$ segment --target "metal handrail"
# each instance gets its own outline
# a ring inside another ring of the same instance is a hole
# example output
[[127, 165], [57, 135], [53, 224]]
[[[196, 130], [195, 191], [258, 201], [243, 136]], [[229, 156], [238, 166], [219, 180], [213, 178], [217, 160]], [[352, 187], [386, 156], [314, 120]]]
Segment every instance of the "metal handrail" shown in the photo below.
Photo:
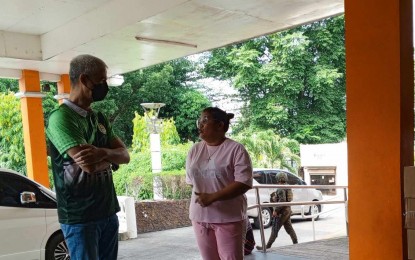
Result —
[[[254, 184], [253, 189], [255, 189], [256, 199], [257, 204], [251, 205], [246, 209], [258, 208], [258, 214], [260, 229], [262, 248], [263, 253], [266, 253], [266, 248], [264, 230], [262, 216], [262, 209], [265, 204], [267, 208], [271, 206], [284, 206], [307, 205], [335, 204], [345, 204], [346, 230], [348, 236], [347, 207], [348, 200], [347, 197], [347, 192], [348, 186], [324, 185], [280, 185], [263, 184], [255, 185]], [[328, 201], [329, 200], [316, 201], [308, 202], [310, 201], [287, 202], [261, 203], [260, 200], [259, 189], [263, 188], [276, 188], [305, 189], [343, 189], [344, 193], [344, 200]], [[313, 237], [315, 241], [315, 230], [314, 225], [315, 217], [323, 213], [321, 211], [317, 214], [310, 214], [312, 215], [308, 218], [312, 218], [313, 230]], [[302, 207], [302, 211], [301, 215], [305, 218], [304, 211], [304, 207]]]
[[[296, 202], [281, 202], [269, 203], [265, 203], [261, 204], [261, 205], [273, 206], [288, 206], [307, 205], [312, 205], [331, 204], [342, 204], [346, 202], [343, 200], [337, 201], [333, 201], [323, 200], [321, 201], [313, 201], [309, 202], [304, 201]], [[249, 208], [247, 209], [252, 209], [257, 207], [260, 205], [255, 204], [247, 207]]]
[[257, 184], [259, 185], [254, 185], [253, 188], [290, 188], [299, 189], [306, 188], [325, 189], [346, 189], [349, 187], [347, 186], [326, 185], [289, 185], [271, 184]]

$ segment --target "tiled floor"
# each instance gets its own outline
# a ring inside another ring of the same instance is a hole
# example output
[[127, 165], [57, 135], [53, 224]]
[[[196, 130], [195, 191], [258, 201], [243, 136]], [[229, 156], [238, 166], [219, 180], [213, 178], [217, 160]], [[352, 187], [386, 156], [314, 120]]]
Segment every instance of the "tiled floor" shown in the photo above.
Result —
[[[150, 233], [139, 234], [137, 238], [125, 241], [120, 241], [119, 248], [119, 254], [118, 259], [125, 260], [145, 260], [149, 259], [178, 260], [199, 260], [201, 259], [194, 237], [193, 230], [190, 226], [186, 228], [182, 228]], [[348, 238], [346, 237], [322, 240], [311, 242], [302, 243], [295, 245], [283, 246], [270, 248], [266, 254], [255, 250], [251, 255], [244, 258], [247, 260], [301, 260], [328, 259], [345, 260], [349, 259], [348, 252]]]

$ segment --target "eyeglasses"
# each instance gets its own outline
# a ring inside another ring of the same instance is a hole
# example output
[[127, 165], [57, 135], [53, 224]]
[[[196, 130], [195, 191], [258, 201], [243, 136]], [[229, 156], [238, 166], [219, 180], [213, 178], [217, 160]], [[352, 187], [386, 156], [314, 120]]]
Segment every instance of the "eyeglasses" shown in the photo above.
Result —
[[208, 116], [204, 116], [200, 118], [199, 117], [196, 121], [196, 124], [197, 128], [200, 128], [202, 124], [203, 125], [207, 124], [210, 119], [216, 121], [221, 121], [216, 119], [210, 118]]

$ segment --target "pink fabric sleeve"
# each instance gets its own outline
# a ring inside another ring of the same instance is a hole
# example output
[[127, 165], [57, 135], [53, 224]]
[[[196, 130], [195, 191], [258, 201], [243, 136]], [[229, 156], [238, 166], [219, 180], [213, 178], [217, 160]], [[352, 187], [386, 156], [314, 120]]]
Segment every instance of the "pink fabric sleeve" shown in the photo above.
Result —
[[193, 185], [193, 181], [190, 176], [189, 171], [190, 165], [192, 158], [192, 154], [194, 153], [192, 153], [194, 149], [194, 145], [189, 151], [186, 159], [186, 183], [192, 185]]
[[251, 160], [249, 155], [245, 148], [241, 145], [240, 144], [235, 155], [234, 173], [235, 181], [243, 183], [249, 186], [250, 187], [252, 187], [253, 183], [252, 178], [253, 180], [252, 165]]

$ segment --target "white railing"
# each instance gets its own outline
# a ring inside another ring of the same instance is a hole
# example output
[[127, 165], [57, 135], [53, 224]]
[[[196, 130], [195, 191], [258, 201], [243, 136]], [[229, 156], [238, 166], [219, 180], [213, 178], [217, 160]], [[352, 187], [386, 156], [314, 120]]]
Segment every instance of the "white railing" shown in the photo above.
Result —
[[[250, 209], [257, 208], [260, 227], [260, 231], [262, 247], [262, 250], [265, 254], [266, 250], [266, 247], [264, 231], [262, 216], [262, 210], [263, 206], [267, 207], [284, 206], [294, 206], [299, 205], [303, 206], [302, 209], [301, 216], [304, 218], [312, 218], [313, 232], [313, 238], [315, 241], [315, 227], [314, 223], [316, 217], [327, 212], [320, 212], [316, 213], [312, 210], [310, 215], [304, 215], [304, 206], [309, 205], [313, 206], [317, 205], [328, 204], [345, 204], [346, 231], [348, 236], [348, 229], [347, 204], [348, 200], [347, 193], [348, 186], [322, 185], [280, 185], [260, 184], [255, 186], [254, 184], [253, 189], [255, 189], [256, 199], [257, 204], [251, 205], [247, 208]], [[263, 203], [262, 204], [260, 200], [259, 189], [264, 189], [262, 188], [273, 189], [283, 188], [298, 189], [343, 189], [343, 193], [344, 195], [343, 200], [335, 200], [309, 201], [285, 202]]]

